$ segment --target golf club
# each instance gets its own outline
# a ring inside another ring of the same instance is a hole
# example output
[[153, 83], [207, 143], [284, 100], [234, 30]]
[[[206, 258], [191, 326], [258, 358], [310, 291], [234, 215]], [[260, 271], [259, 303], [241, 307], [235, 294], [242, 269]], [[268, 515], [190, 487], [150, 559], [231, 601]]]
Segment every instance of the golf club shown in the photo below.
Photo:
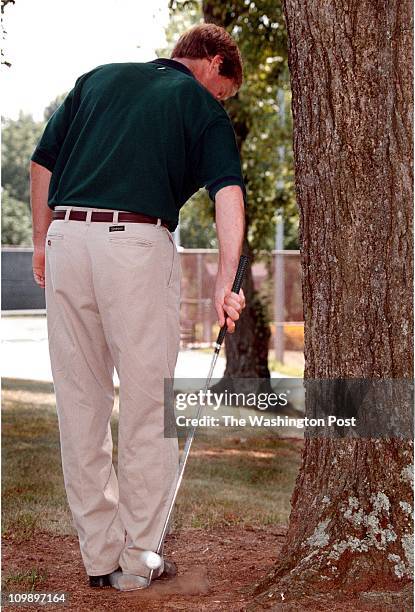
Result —
[[[147, 585], [150, 586], [154, 570], [158, 569], [162, 563], [162, 551], [164, 540], [183, 476], [190, 450], [195, 434], [203, 405], [199, 404], [195, 418], [195, 425], [193, 425], [187, 437], [179, 465], [178, 477], [175, 486], [159, 540], [158, 545], [155, 552], [151, 551], [144, 551], [142, 554], [143, 561], [150, 570]], [[227, 332], [227, 324], [225, 318], [225, 324], [221, 328], [214, 346], [214, 352], [211, 364], [204, 388], [204, 393], [206, 393], [210, 384], [221, 347]], [[241, 288], [248, 262], [248, 256], [241, 255], [238, 267], [231, 291], [238, 294]]]

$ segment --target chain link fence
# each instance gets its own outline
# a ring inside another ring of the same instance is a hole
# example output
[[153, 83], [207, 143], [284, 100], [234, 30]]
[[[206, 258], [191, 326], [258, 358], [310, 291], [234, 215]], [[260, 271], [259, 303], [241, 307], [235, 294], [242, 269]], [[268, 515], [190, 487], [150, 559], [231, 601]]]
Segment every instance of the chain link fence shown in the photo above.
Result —
[[[275, 351], [275, 359], [283, 364], [285, 351], [303, 352], [304, 343], [303, 307], [302, 302], [300, 251], [274, 251], [271, 256], [254, 264], [252, 268], [254, 285], [267, 307], [272, 333], [271, 346]], [[181, 339], [183, 347], [199, 347], [208, 346], [215, 340], [218, 330], [213, 300], [214, 285], [217, 270], [218, 254], [216, 250], [204, 249], [181, 249], [180, 253], [182, 272], [181, 301]]]
[[[276, 362], [285, 363], [288, 351], [302, 356], [303, 346], [303, 321], [300, 258], [299, 251], [274, 251], [272, 255], [254, 264], [252, 269], [254, 284], [267, 307], [272, 333], [271, 344]], [[182, 272], [181, 299], [181, 348], [201, 348], [210, 346], [217, 336], [218, 329], [213, 301], [214, 287], [217, 269], [218, 253], [212, 249], [179, 249]], [[44, 293], [33, 281], [31, 265], [32, 257], [32, 249], [23, 247], [2, 247], [2, 310], [7, 311], [38, 311], [45, 308]]]

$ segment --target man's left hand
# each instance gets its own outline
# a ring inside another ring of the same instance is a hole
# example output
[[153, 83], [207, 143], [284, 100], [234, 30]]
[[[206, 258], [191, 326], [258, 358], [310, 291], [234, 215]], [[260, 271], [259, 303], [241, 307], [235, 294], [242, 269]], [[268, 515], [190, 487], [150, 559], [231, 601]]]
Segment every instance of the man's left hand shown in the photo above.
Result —
[[215, 305], [218, 316], [219, 327], [222, 327], [225, 323], [225, 316], [226, 318], [227, 329], [228, 333], [233, 333], [235, 330], [235, 323], [239, 318], [242, 311], [245, 307], [246, 303], [245, 297], [242, 288], [238, 294], [226, 289], [218, 282], [216, 287], [215, 296]]
[[32, 265], [34, 280], [41, 288], [45, 288], [45, 246], [35, 247], [33, 252]]

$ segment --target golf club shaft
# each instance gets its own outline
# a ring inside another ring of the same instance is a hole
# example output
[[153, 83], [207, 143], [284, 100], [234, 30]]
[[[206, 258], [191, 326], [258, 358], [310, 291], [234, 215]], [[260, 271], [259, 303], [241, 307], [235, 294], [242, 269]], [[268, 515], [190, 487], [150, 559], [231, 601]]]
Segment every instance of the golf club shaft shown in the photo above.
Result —
[[[202, 404], [199, 404], [194, 418], [196, 424], [192, 426], [187, 438], [185, 444], [179, 465], [178, 477], [176, 481], [174, 491], [171, 498], [169, 508], [164, 523], [156, 551], [157, 555], [161, 553], [168, 526], [182, 480], [188, 458], [197, 427], [198, 422], [202, 411]], [[220, 350], [227, 332], [227, 323], [225, 317], [225, 323], [221, 329], [217, 338], [211, 364], [204, 388], [204, 394], [206, 394], [211, 381]], [[248, 262], [248, 257], [241, 255], [237, 271], [231, 291], [239, 294], [242, 284]], [[152, 578], [153, 570], [151, 570], [148, 580], [149, 585]]]

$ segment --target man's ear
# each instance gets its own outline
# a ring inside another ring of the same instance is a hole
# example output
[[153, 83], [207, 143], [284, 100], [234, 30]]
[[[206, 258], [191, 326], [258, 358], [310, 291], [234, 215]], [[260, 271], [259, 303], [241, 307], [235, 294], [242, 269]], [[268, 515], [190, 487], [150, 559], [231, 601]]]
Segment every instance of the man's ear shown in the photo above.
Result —
[[223, 57], [220, 55], [215, 55], [212, 59], [212, 63], [211, 65], [218, 73], [219, 74], [220, 67], [223, 61]]

